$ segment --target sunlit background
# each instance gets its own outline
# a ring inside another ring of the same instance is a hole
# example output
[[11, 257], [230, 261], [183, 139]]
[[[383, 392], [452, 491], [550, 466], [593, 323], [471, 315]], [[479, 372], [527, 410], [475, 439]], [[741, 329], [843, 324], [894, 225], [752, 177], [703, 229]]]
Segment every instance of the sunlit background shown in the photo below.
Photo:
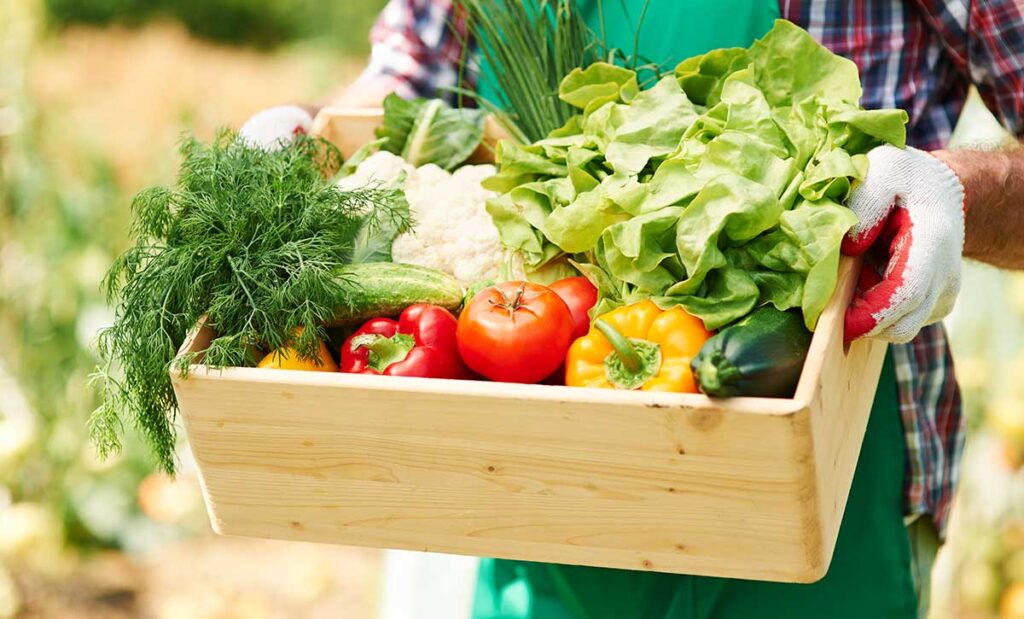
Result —
[[[175, 143], [183, 131], [209, 137], [219, 125], [238, 126], [252, 112], [280, 102], [318, 102], [356, 76], [368, 52], [367, 31], [383, 0], [0, 0], [0, 618], [153, 617], [163, 619], [306, 617], [375, 618], [382, 612], [401, 619], [453, 618], [451, 607], [415, 602], [412, 592], [423, 587], [411, 555], [386, 555], [374, 550], [214, 537], [210, 532], [196, 480], [187, 468], [175, 481], [151, 472], [145, 451], [130, 441], [120, 458], [98, 462], [86, 437], [86, 418], [97, 402], [86, 383], [95, 360], [89, 346], [96, 329], [111, 319], [97, 285], [113, 257], [126, 246], [130, 197], [146, 185], [171, 182], [177, 163]], [[949, 322], [972, 430], [963, 485], [949, 544], [936, 569], [934, 617], [1024, 619], [1024, 315], [1024, 277], [969, 264], [962, 300]], [[958, 143], [991, 146], [1008, 139], [975, 100], [955, 136]], [[453, 561], [434, 576], [466, 581], [467, 563]], [[404, 572], [411, 587], [400, 597], [386, 583]]]

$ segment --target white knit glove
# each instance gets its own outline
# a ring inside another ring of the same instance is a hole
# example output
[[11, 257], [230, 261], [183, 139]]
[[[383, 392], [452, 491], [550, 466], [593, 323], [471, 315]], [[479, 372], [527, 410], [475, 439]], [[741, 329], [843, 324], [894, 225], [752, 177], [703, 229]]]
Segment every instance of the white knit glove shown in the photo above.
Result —
[[895, 343], [909, 342], [925, 326], [940, 320], [951, 311], [960, 287], [964, 226], [965, 193], [962, 183], [948, 166], [928, 153], [911, 148], [901, 149], [886, 144], [868, 152], [869, 168], [866, 179], [852, 191], [848, 206], [860, 219], [844, 241], [843, 253], [856, 256], [872, 247], [881, 255], [882, 275], [867, 262], [854, 298], [846, 313], [845, 336], [847, 342], [862, 336], [877, 337]]
[[250, 145], [267, 150], [275, 150], [288, 143], [297, 135], [309, 133], [313, 120], [309, 113], [299, 107], [292, 105], [286, 105], [266, 109], [255, 114], [246, 121], [239, 131], [240, 138]]

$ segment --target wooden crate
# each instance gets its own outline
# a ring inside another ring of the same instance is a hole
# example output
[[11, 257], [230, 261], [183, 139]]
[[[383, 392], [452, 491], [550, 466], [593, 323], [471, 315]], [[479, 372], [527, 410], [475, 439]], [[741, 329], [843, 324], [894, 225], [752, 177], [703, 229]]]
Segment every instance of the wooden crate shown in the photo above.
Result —
[[[813, 582], [824, 575], [831, 559], [885, 351], [884, 343], [862, 340], [843, 350], [843, 315], [856, 280], [857, 263], [843, 259], [837, 291], [820, 320], [794, 399], [710, 399], [702, 395], [612, 391], [566, 387], [235, 368], [216, 370], [197, 364], [188, 378], [172, 377], [214, 530], [222, 534], [405, 549], [620, 568], [792, 582]], [[202, 352], [213, 334], [200, 323], [182, 351]]]

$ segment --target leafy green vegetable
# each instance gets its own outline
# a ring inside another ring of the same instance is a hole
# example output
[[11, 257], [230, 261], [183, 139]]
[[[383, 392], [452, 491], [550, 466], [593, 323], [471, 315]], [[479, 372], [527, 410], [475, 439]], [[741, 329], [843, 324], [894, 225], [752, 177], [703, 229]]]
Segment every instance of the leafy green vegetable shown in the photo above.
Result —
[[681, 137], [698, 115], [673, 76], [668, 76], [659, 81], [654, 87], [637, 95], [630, 100], [628, 105], [610, 107], [611, 113], [609, 121], [615, 125], [614, 140], [610, 142], [605, 150], [605, 158], [614, 171], [622, 175], [637, 175], [644, 169], [652, 158], [667, 156], [675, 150]]
[[826, 99], [849, 104], [854, 107], [859, 102], [862, 92], [858, 71], [854, 63], [833, 53], [818, 43], [804, 31], [790, 22], [779, 20], [772, 31], [752, 45], [749, 52], [756, 81], [765, 97], [773, 107], [788, 105], [811, 98]]
[[412, 165], [417, 166], [433, 163], [447, 170], [451, 170], [464, 162], [481, 143], [484, 133], [485, 114], [482, 110], [463, 108], [452, 108], [439, 99], [424, 99], [404, 100], [392, 92], [383, 102], [384, 114], [382, 126], [377, 129], [376, 134], [381, 141], [380, 148], [400, 156]]
[[723, 49], [685, 60], [648, 90], [639, 91], [635, 72], [599, 62], [566, 75], [559, 97], [579, 112], [554, 132], [530, 145], [499, 145], [499, 171], [485, 186], [503, 193], [487, 204], [506, 246], [520, 251], [528, 268], [537, 269], [568, 254], [600, 290], [598, 312], [646, 296], [666, 307], [680, 305], [716, 329], [736, 321], [759, 306], [770, 304], [781, 310], [800, 307], [807, 327], [812, 329], [835, 287], [841, 240], [856, 219], [842, 204], [867, 171], [866, 151], [882, 143], [904, 146], [906, 114], [899, 110], [862, 110], [858, 104], [861, 92], [856, 66], [821, 47], [803, 30], [780, 19], [772, 30], [748, 49]]
[[725, 77], [749, 65], [750, 57], [747, 49], [737, 48], [726, 48], [711, 51], [703, 55], [692, 57], [680, 63], [675, 70], [675, 74], [686, 95], [697, 105], [710, 106], [716, 104], [719, 100]]
[[110, 301], [117, 301], [114, 324], [101, 332], [97, 343], [101, 362], [94, 377], [105, 399], [91, 419], [91, 430], [101, 455], [119, 450], [123, 419], [136, 426], [165, 472], [174, 473], [175, 416], [178, 408], [168, 372], [172, 365], [187, 373], [190, 357], [175, 360], [176, 352], [199, 317], [206, 313], [218, 336], [205, 352], [204, 362], [213, 366], [255, 365], [259, 347], [277, 349], [293, 338], [296, 328], [304, 328], [292, 344], [303, 354], [312, 358], [325, 334], [322, 325], [334, 318], [337, 309], [354, 305], [360, 285], [345, 273], [356, 252], [370, 252], [376, 236], [408, 228], [408, 207], [399, 191], [370, 188], [347, 192], [336, 187], [322, 172], [340, 166], [340, 153], [326, 141], [306, 136], [272, 153], [249, 147], [229, 133], [222, 133], [209, 146], [190, 138], [181, 145], [182, 164], [174, 188], [155, 187], [138, 194], [133, 203], [135, 245], [120, 255], [103, 282]]
[[386, 221], [380, 221], [377, 216], [363, 216], [363, 222], [358, 232], [352, 242], [348, 261], [352, 264], [387, 262], [392, 260], [391, 248], [395, 238], [408, 227], [410, 217], [409, 208], [403, 193], [397, 193], [392, 203], [395, 216]]
[[595, 109], [606, 103], [622, 100], [627, 101], [640, 93], [636, 73], [631, 70], [601, 62], [590, 65], [585, 68], [576, 67], [563, 78], [558, 90], [558, 97], [569, 106], [582, 109]]

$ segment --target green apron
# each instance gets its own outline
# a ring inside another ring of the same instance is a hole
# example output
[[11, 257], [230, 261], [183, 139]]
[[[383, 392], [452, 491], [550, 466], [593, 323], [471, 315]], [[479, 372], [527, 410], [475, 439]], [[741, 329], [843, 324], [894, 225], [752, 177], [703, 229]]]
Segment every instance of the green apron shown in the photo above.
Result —
[[[912, 578], [910, 546], [903, 520], [902, 502], [904, 447], [893, 365], [887, 356], [873, 407], [831, 566], [825, 578], [811, 585], [786, 584], [489, 559], [481, 562], [474, 605], [473, 619], [862, 619], [915, 618], [917, 602]], [[719, 47], [746, 46], [769, 29], [779, 14], [776, 0], [651, 0], [643, 24], [639, 54], [645, 62], [654, 62], [669, 68], [682, 59]], [[609, 46], [632, 54], [633, 30], [643, 4], [643, 0], [604, 0], [604, 30]], [[580, 0], [579, 5], [594, 31], [601, 32], [596, 0]], [[488, 95], [487, 79], [481, 81], [481, 95]], [[629, 6], [629, 20], [622, 5]]]

